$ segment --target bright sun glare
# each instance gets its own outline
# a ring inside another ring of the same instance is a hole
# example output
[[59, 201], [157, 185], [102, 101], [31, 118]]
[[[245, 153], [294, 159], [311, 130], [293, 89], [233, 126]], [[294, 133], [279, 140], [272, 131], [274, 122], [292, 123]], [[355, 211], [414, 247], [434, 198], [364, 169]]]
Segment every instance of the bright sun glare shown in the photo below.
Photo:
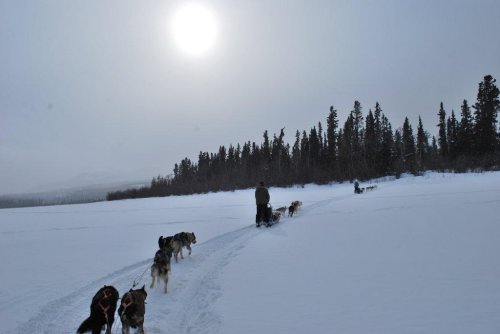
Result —
[[213, 14], [206, 8], [197, 4], [187, 4], [178, 9], [174, 15], [172, 23], [173, 35], [176, 43], [180, 48], [181, 50], [190, 55], [197, 56], [204, 54], [212, 47], [215, 41], [216, 33], [216, 24]]

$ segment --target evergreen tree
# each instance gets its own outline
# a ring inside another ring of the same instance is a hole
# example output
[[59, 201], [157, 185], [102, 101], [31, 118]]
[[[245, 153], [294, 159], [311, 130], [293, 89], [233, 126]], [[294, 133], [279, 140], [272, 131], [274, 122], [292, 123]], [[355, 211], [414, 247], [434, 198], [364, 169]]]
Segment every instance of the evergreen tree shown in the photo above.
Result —
[[455, 117], [454, 111], [452, 108], [451, 116], [448, 118], [447, 123], [447, 130], [448, 148], [449, 156], [451, 160], [455, 160], [457, 153], [457, 138], [458, 126], [458, 122]]
[[293, 181], [296, 182], [298, 181], [298, 176], [300, 172], [301, 151], [300, 144], [301, 143], [299, 130], [296, 131], [294, 146], [293, 144], [292, 151], [292, 155], [291, 160], [292, 168], [294, 172], [294, 176]]
[[392, 127], [389, 121], [385, 115], [382, 115], [381, 120], [381, 130], [382, 134], [380, 150], [379, 154], [380, 168], [379, 175], [389, 175], [393, 172], [394, 168], [394, 143]]
[[419, 122], [417, 130], [417, 134], [416, 157], [416, 162], [418, 170], [425, 170], [426, 166], [427, 158], [428, 140], [428, 136], [425, 131], [423, 127], [423, 125], [420, 115], [419, 117]]
[[266, 130], [263, 135], [264, 139], [264, 141], [262, 145], [262, 156], [266, 169], [268, 166], [271, 162], [271, 145], [269, 140], [268, 131]]
[[402, 173], [403, 173], [405, 169], [404, 154], [404, 146], [402, 134], [400, 129], [397, 129], [394, 134], [394, 162], [396, 177], [399, 178]]
[[403, 126], [402, 136], [403, 146], [403, 159], [404, 163], [405, 171], [409, 171], [415, 174], [416, 170], [415, 157], [416, 148], [415, 147], [415, 141], [412, 128], [407, 117], [406, 116]]
[[320, 158], [320, 144], [319, 137], [317, 131], [315, 127], [313, 127], [310, 131], [309, 138], [308, 143], [309, 141], [309, 153], [310, 157], [309, 159], [312, 167], [314, 167], [318, 166]]
[[443, 158], [446, 158], [448, 155], [448, 143], [446, 133], [447, 135], [446, 126], [446, 113], [444, 109], [443, 102], [441, 102], [440, 107], [440, 109], [438, 113], [439, 121], [438, 125], [437, 125], [439, 129], [439, 143], [440, 153]]
[[311, 166], [310, 159], [310, 148], [308, 136], [307, 137], [306, 131], [303, 131], [302, 136], [300, 147], [300, 173], [299, 178], [301, 183], [305, 183], [309, 181], [310, 167]]
[[367, 177], [372, 177], [376, 175], [377, 169], [377, 150], [378, 146], [375, 119], [371, 109], [370, 109], [365, 121], [365, 128], [364, 141], [365, 149], [364, 147], [365, 154], [365, 158], [367, 166]]
[[497, 119], [497, 113], [500, 107], [499, 94], [499, 89], [495, 86], [496, 80], [491, 75], [487, 75], [479, 85], [477, 97], [477, 101], [474, 106], [475, 112], [475, 128], [476, 148], [476, 152], [482, 155], [492, 153], [495, 151], [497, 142], [497, 131], [496, 127]]
[[363, 120], [362, 109], [361, 105], [359, 101], [355, 101], [353, 110], [351, 111], [352, 119], [353, 117], [352, 124], [353, 125], [352, 132], [352, 142], [353, 154], [356, 159], [360, 159], [362, 155], [363, 130]]
[[327, 159], [329, 163], [329, 168], [333, 174], [334, 173], [333, 169], [334, 169], [337, 157], [337, 131], [338, 125], [337, 114], [337, 110], [331, 105], [329, 114], [327, 118], [326, 144], [327, 146]]
[[456, 143], [457, 150], [457, 154], [466, 156], [471, 155], [474, 144], [474, 127], [472, 115], [467, 100], [463, 100], [463, 103], [461, 107], [461, 119], [458, 130], [457, 135], [457, 145]]
[[[348, 117], [341, 132], [342, 136], [339, 140], [339, 158], [340, 168], [343, 173], [343, 178], [352, 179], [356, 177], [354, 169], [353, 140], [354, 134], [354, 118], [352, 112]], [[340, 136], [340, 130], [339, 133]]]

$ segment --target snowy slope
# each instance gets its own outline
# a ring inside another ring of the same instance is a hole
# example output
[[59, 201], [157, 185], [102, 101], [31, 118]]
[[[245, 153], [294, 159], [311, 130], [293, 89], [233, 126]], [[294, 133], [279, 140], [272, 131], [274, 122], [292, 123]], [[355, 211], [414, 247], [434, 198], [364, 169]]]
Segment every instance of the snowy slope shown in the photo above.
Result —
[[[0, 301], [1, 333], [74, 333], [82, 320], [87, 317], [92, 296], [103, 284], [114, 285], [123, 295], [135, 282], [146, 285], [148, 292], [145, 329], [149, 333], [500, 333], [500, 223], [498, 216], [500, 197], [500, 173], [454, 175], [430, 173], [423, 177], [406, 177], [395, 181], [379, 182], [377, 190], [361, 195], [353, 195], [351, 184], [270, 190], [272, 204], [277, 207], [299, 199], [305, 203], [296, 216], [284, 218], [279, 224], [267, 229], [254, 227], [253, 190], [224, 193], [50, 207], [0, 210]], [[198, 240], [192, 255], [172, 265], [168, 294], [163, 294], [161, 286], [150, 290], [149, 268], [160, 235], [171, 235], [181, 231], [195, 231]], [[121, 324], [116, 320], [112, 333], [121, 333]]]

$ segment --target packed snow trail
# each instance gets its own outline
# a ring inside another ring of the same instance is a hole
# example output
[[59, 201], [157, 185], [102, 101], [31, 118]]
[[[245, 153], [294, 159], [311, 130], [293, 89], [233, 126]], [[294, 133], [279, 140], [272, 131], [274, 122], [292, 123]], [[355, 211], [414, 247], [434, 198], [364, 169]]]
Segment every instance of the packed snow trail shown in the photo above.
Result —
[[[184, 259], [179, 259], [177, 264], [172, 257], [172, 270], [169, 277], [168, 294], [163, 293], [163, 283], [159, 283], [154, 289], [148, 289], [151, 282], [149, 269], [152, 263], [152, 259], [143, 261], [117, 271], [97, 280], [67, 296], [49, 303], [41, 307], [41, 311], [37, 316], [20, 326], [17, 333], [21, 334], [32, 333], [48, 334], [59, 333], [75, 333], [77, 327], [88, 315], [91, 300], [96, 291], [104, 285], [114, 285], [122, 295], [136, 283], [138, 288], [145, 284], [148, 292], [146, 311], [145, 327], [150, 334], [161, 333], [206, 333], [215, 332], [218, 324], [218, 317], [210, 311], [209, 305], [214, 302], [220, 294], [222, 288], [218, 283], [217, 277], [222, 271], [224, 266], [236, 256], [239, 250], [245, 247], [246, 241], [261, 233], [252, 225], [220, 236], [193, 246], [193, 251], [190, 257], [184, 249]], [[121, 332], [121, 324], [117, 314], [112, 332]]]
[[[39, 314], [20, 326], [18, 330], [18, 334], [33, 333], [47, 334], [58, 333], [74, 333], [79, 324], [88, 316], [90, 303], [96, 291], [104, 285], [114, 285], [122, 296], [128, 289], [139, 288], [145, 283], [148, 294], [146, 308], [145, 327], [148, 334], [177, 333], [215, 333], [220, 321], [217, 315], [210, 311], [210, 307], [221, 294], [222, 288], [217, 278], [226, 266], [250, 240], [266, 230], [265, 225], [255, 230], [255, 223], [248, 226], [219, 236], [192, 246], [193, 250], [191, 257], [184, 248], [184, 259], [179, 259], [178, 263], [172, 258], [172, 270], [169, 276], [168, 293], [163, 294], [163, 283], [159, 282], [153, 289], [148, 288], [151, 282], [150, 271], [152, 259], [146, 260], [124, 268], [97, 280], [67, 296], [51, 302], [44, 306]], [[289, 220], [297, 219], [311, 209], [315, 209], [327, 205], [339, 196], [304, 205], [300, 208], [295, 217], [283, 217], [278, 224], [282, 225]], [[112, 332], [121, 334], [121, 324], [117, 313]]]

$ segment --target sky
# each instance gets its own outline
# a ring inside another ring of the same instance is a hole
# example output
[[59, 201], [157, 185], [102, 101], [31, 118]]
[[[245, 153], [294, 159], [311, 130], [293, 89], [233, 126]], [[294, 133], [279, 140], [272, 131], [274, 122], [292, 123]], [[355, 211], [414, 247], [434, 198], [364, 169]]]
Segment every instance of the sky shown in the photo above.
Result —
[[[448, 174], [428, 173], [420, 177], [404, 176], [397, 180], [375, 180], [378, 189], [358, 195], [354, 194], [352, 184], [308, 185], [304, 187], [270, 188], [271, 204], [276, 208], [300, 199], [303, 204], [292, 218], [285, 216], [274, 226], [255, 228], [255, 207], [252, 189], [196, 195], [103, 202], [87, 204], [0, 210], [0, 334], [74, 334], [80, 323], [89, 316], [89, 306], [94, 295], [103, 285], [113, 285], [121, 296], [135, 284], [139, 289], [144, 283], [147, 293], [144, 329], [147, 334], [181, 333], [220, 334], [239, 333], [301, 334], [305, 333], [392, 334], [438, 333], [443, 334], [500, 333], [500, 291], [498, 284], [500, 277], [498, 206], [500, 198], [500, 171], [480, 174]], [[163, 283], [151, 288], [150, 266], [158, 247], [158, 237], [173, 235], [181, 231], [194, 232], [197, 240], [190, 256], [184, 248], [184, 258], [177, 263], [172, 259], [166, 296]], [[120, 319], [116, 315], [112, 333], [121, 333]]]
[[479, 83], [487, 73], [500, 79], [500, 45], [498, 41], [500, 2], [495, 0], [463, 1], [426, 0], [328, 1], [232, 1], [226, 0], [196, 1], [212, 13], [217, 26], [214, 44], [204, 55], [187, 55], [175, 44], [171, 23], [180, 5], [190, 1], [113, 0], [105, 1], [26, 1], [0, 0], [0, 194], [32, 192], [65, 187], [151, 179], [155, 176], [171, 174], [175, 163], [186, 157], [196, 161], [199, 151], [216, 152], [220, 146], [254, 141], [260, 145], [265, 129], [272, 135], [284, 127], [287, 141], [292, 143], [296, 130], [308, 131], [321, 121], [324, 126], [331, 105], [338, 110], [340, 124], [345, 121], [356, 100], [360, 101], [365, 115], [378, 102], [394, 128], [399, 128], [407, 116], [415, 129], [420, 115], [426, 129], [432, 134], [436, 134], [437, 114], [441, 100], [448, 114], [453, 109], [457, 115], [465, 98], [473, 105]]

